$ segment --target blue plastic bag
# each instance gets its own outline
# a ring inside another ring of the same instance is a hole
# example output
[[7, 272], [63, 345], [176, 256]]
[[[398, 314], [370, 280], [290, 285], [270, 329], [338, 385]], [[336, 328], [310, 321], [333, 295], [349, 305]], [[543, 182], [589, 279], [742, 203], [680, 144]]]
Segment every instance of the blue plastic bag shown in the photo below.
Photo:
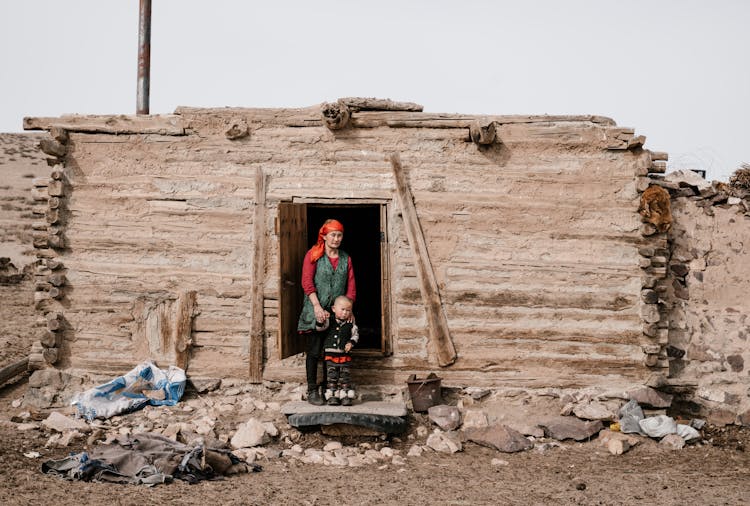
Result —
[[105, 419], [118, 414], [136, 410], [147, 404], [154, 405], [175, 405], [183, 395], [186, 382], [186, 376], [184, 370], [171, 365], [166, 372], [160, 369], [149, 360], [142, 363], [126, 374], [104, 384], [74, 395], [71, 404], [75, 406], [79, 415], [90, 421], [96, 418]]

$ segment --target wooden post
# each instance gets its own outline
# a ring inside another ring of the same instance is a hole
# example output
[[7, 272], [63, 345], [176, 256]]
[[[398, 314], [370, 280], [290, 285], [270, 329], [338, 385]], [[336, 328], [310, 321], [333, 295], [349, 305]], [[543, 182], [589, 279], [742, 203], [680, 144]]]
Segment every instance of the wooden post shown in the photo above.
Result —
[[421, 294], [426, 308], [430, 340], [436, 350], [439, 365], [443, 368], [454, 363], [457, 356], [450, 334], [445, 313], [442, 306], [438, 287], [430, 261], [426, 244], [422, 230], [419, 223], [412, 194], [405, 176], [398, 153], [393, 153], [390, 157], [408, 239], [414, 254]]
[[22, 373], [26, 371], [28, 366], [29, 360], [28, 358], [24, 358], [8, 365], [0, 369], [0, 385], [4, 384], [9, 380]]
[[251, 303], [251, 322], [249, 352], [249, 381], [253, 383], [261, 383], [263, 375], [264, 314], [264, 302], [263, 297], [265, 273], [266, 197], [265, 176], [261, 168], [257, 168], [255, 176], [255, 196], [253, 218], [253, 263]]
[[173, 329], [174, 335], [173, 339], [175, 352], [175, 365], [183, 370], [187, 370], [192, 342], [192, 327], [197, 291], [190, 291], [182, 292], [178, 297]]

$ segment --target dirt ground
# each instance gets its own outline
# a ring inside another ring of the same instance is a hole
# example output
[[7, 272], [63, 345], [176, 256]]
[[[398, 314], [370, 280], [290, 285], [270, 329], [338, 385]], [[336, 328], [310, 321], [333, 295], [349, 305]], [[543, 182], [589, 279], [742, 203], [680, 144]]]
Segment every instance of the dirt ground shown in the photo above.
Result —
[[[652, 440], [646, 440], [623, 455], [613, 456], [595, 440], [583, 443], [565, 442], [559, 447], [507, 454], [469, 443], [465, 444], [463, 451], [450, 455], [426, 451], [421, 457], [407, 457], [405, 465], [381, 464], [353, 468], [306, 464], [283, 456], [258, 461], [263, 467], [262, 472], [228, 477], [221, 481], [203, 482], [193, 485], [178, 481], [150, 488], [143, 486], [71, 482], [41, 473], [41, 462], [84, 450], [85, 442], [79, 441], [66, 448], [45, 449], [49, 434], [39, 430], [20, 431], [8, 419], [22, 409], [11, 407], [12, 400], [21, 398], [28, 384], [24, 378], [0, 390], [0, 433], [3, 443], [0, 453], [0, 504], [37, 504], [138, 505], [161, 504], [373, 504], [437, 504], [444, 505], [507, 504], [569, 504], [614, 505], [647, 504], [674, 505], [746, 505], [750, 483], [750, 429], [735, 427], [704, 429], [705, 442], [687, 446], [681, 450], [670, 450]], [[315, 431], [303, 434], [299, 444], [307, 448], [322, 448], [325, 443], [334, 439]], [[406, 435], [389, 441], [390, 446], [405, 456], [411, 443]], [[410, 414], [410, 433], [420, 424], [428, 424], [426, 416]], [[41, 457], [29, 458], [23, 454], [38, 451]], [[360, 437], [360, 441], [378, 442], [377, 438]]]

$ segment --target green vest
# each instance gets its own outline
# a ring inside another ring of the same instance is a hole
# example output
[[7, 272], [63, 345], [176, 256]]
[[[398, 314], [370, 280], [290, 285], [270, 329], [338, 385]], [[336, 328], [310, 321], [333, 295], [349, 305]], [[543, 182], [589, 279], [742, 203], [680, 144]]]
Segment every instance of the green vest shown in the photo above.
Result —
[[[322, 307], [327, 310], [332, 306], [335, 298], [341, 295], [346, 295], [348, 278], [348, 255], [343, 251], [339, 250], [339, 258], [336, 271], [334, 270], [327, 255], [324, 254], [317, 262], [314, 280], [317, 296]], [[315, 318], [313, 306], [308, 296], [305, 296], [302, 311], [298, 323], [298, 331], [305, 331], [314, 330], [315, 326]]]

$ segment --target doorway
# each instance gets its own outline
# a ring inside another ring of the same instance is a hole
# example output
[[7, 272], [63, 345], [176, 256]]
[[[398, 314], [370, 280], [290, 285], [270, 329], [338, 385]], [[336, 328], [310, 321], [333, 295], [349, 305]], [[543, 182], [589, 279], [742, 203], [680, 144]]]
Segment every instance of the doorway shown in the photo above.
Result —
[[355, 350], [357, 354], [387, 354], [390, 348], [388, 334], [388, 274], [386, 226], [386, 205], [378, 203], [370, 204], [283, 203], [279, 204], [280, 291], [279, 310], [279, 343], [280, 357], [284, 358], [304, 351], [304, 340], [298, 337], [296, 328], [304, 297], [301, 286], [301, 266], [305, 253], [316, 242], [318, 231], [325, 220], [331, 218], [340, 221], [344, 227], [344, 238], [341, 248], [350, 255], [355, 274], [357, 293], [354, 312], [360, 335], [359, 343]]

